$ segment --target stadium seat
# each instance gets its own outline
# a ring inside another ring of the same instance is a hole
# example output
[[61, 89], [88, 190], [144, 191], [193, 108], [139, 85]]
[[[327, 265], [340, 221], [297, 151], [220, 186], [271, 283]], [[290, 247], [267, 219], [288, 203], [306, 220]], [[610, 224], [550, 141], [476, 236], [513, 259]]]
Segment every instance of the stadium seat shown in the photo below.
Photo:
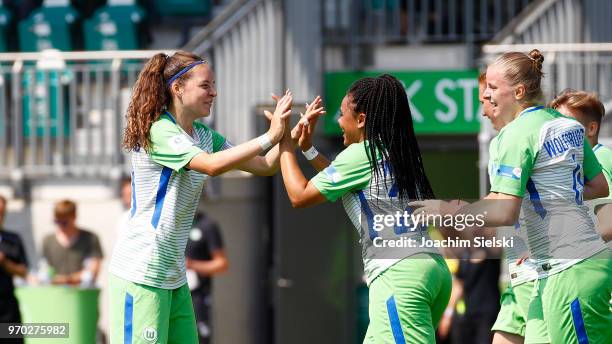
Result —
[[47, 49], [58, 49], [64, 51], [71, 51], [78, 47], [72, 34], [74, 31], [77, 20], [79, 17], [78, 12], [71, 7], [68, 0], [45, 0], [42, 6], [31, 13], [28, 18], [20, 22], [18, 26], [20, 49], [22, 51], [41, 51]]
[[[69, 94], [66, 87], [74, 77], [72, 72], [66, 68], [66, 64], [58, 55], [58, 50], [47, 50], [42, 53], [44, 57], [34, 65], [25, 66], [22, 78], [23, 95], [22, 99], [23, 123], [23, 129], [24, 137], [41, 137], [47, 135], [54, 138], [59, 135], [68, 136], [70, 128], [69, 117]], [[60, 131], [60, 123], [63, 124]], [[49, 130], [47, 134], [46, 127]]]
[[0, 1], [0, 52], [5, 52], [9, 51], [9, 47], [8, 34], [10, 25], [12, 20], [12, 16], [10, 12], [6, 8], [2, 6], [2, 1]]
[[139, 36], [140, 28], [145, 16], [145, 12], [132, 1], [109, 1], [108, 5], [98, 9], [91, 18], [84, 22], [85, 50], [123, 50], [138, 49], [144, 47]]
[[163, 16], [179, 16], [202, 17], [207, 17], [211, 15], [212, 9], [212, 5], [210, 0], [155, 0], [156, 11]]

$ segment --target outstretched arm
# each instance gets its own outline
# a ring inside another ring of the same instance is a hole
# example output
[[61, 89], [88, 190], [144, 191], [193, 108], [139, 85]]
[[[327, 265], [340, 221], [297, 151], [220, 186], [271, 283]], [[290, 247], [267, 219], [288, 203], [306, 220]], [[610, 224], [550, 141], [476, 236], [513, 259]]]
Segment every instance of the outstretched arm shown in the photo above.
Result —
[[256, 174], [263, 175], [273, 174], [278, 168], [273, 161], [278, 159], [278, 154], [274, 149], [264, 157], [255, 157], [268, 148], [267, 145], [275, 145], [282, 137], [287, 123], [286, 119], [291, 115], [292, 94], [288, 91], [278, 102], [274, 113], [271, 118], [270, 128], [266, 134], [234, 147], [218, 152], [211, 154], [204, 152], [198, 154], [186, 165], [190, 169], [205, 173], [211, 176], [216, 176], [235, 168], [243, 167], [243, 169]]
[[[280, 143], [280, 161], [282, 176], [287, 193], [293, 207], [296, 208], [303, 208], [319, 204], [325, 202], [325, 198], [313, 184], [306, 179], [298, 164], [295, 152], [296, 144], [292, 138], [290, 132], [286, 132]], [[298, 126], [303, 124], [298, 124]]]

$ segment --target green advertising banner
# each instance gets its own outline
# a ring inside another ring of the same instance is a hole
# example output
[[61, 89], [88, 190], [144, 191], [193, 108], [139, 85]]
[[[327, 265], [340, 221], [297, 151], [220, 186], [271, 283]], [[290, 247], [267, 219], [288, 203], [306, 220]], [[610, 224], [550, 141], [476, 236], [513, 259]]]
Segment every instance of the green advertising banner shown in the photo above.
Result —
[[340, 106], [342, 99], [353, 82], [361, 78], [376, 76], [386, 73], [396, 76], [404, 86], [410, 103], [415, 132], [419, 134], [474, 134], [479, 131], [482, 111], [478, 98], [478, 70], [454, 70], [452, 71], [417, 71], [411, 72], [403, 71], [335, 72], [325, 74], [325, 102], [327, 109], [324, 124], [324, 130], [327, 135], [342, 135], [341, 130], [337, 123], [340, 114]]

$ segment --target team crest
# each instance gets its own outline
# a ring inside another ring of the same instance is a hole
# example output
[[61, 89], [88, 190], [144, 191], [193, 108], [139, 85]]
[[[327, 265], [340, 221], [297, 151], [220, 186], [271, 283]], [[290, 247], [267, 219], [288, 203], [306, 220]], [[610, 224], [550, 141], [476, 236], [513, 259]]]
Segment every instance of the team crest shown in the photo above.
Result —
[[143, 330], [142, 334], [142, 338], [146, 341], [151, 343], [155, 343], [157, 339], [157, 330], [154, 328], [150, 327], [147, 327]]

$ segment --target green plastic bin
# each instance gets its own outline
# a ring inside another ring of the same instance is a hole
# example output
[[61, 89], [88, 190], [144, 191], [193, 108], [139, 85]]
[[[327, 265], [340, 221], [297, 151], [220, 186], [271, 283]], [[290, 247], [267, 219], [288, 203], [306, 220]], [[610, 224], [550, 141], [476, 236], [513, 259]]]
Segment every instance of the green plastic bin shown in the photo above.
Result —
[[16, 289], [15, 293], [19, 303], [23, 323], [68, 323], [68, 338], [27, 338], [24, 343], [29, 344], [43, 343], [48, 344], [95, 344], [98, 318], [99, 314], [98, 306], [100, 290], [96, 288], [88, 289], [83, 289], [67, 286], [45, 286], [41, 287], [21, 287]]

